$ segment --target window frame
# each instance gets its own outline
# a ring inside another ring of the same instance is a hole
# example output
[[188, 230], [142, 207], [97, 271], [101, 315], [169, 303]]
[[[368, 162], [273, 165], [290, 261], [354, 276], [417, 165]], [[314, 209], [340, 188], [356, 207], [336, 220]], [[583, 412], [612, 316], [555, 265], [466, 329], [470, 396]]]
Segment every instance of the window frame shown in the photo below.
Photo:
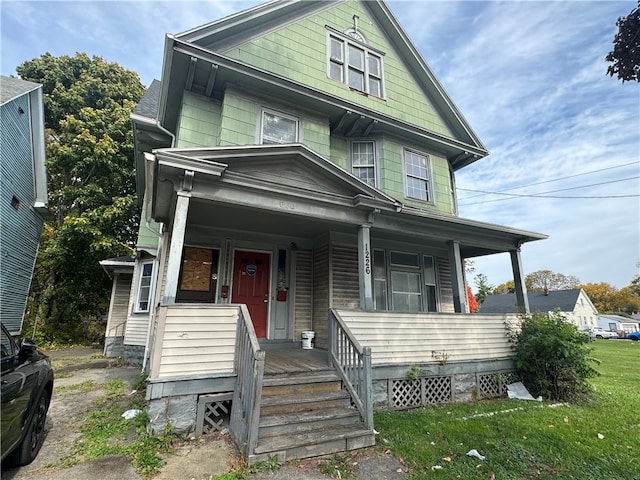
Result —
[[[349, 161], [351, 173], [360, 180], [375, 188], [378, 182], [376, 142], [374, 140], [364, 139], [352, 140], [349, 143]], [[354, 145], [371, 144], [372, 163], [364, 165], [356, 165], [354, 162], [355, 151], [354, 153]], [[373, 183], [363, 180], [363, 178], [354, 172], [361, 169], [370, 169], [373, 173]]]
[[[352, 36], [343, 34], [337, 31], [327, 27], [327, 76], [331, 79], [347, 85], [350, 89], [370, 95], [374, 97], [383, 99], [386, 97], [385, 92], [384, 69], [384, 54], [368, 46], [363, 42], [359, 41]], [[351, 83], [349, 75], [350, 72], [359, 72], [362, 76], [363, 84], [361, 89]], [[357, 50], [362, 53], [362, 63], [359, 65], [352, 61], [350, 49]], [[334, 42], [341, 45], [340, 53], [340, 57], [334, 56], [332, 46]], [[375, 73], [371, 67], [370, 59], [377, 59], [378, 71]], [[339, 68], [340, 74], [340, 79], [334, 77], [332, 70], [332, 66]], [[378, 86], [377, 91], [372, 88], [372, 81]]]
[[[435, 204], [435, 195], [433, 179], [433, 172], [431, 155], [411, 148], [404, 148], [402, 154], [403, 173], [405, 194], [406, 198], [426, 203]], [[411, 155], [424, 158], [426, 163], [425, 169], [426, 173], [426, 177], [422, 177], [412, 172], [410, 173], [407, 165], [408, 155]], [[410, 186], [409, 179], [416, 179], [426, 184], [426, 199], [412, 194], [411, 191], [414, 187]]]
[[[276, 145], [298, 143], [300, 140], [300, 121], [299, 117], [268, 108], [262, 108], [260, 113], [259, 130], [259, 144]], [[265, 124], [266, 126], [265, 117], [267, 114], [294, 122], [295, 127], [294, 138], [293, 142], [283, 142], [273, 141], [265, 142], [265, 139], [270, 137], [265, 137]]]
[[[155, 265], [155, 261], [153, 260], [140, 261], [137, 278], [137, 284], [134, 308], [134, 313], [147, 313], [151, 311], [152, 296], [153, 280]], [[147, 296], [146, 300], [147, 306], [146, 310], [140, 307], [141, 301], [141, 296], [143, 288], [147, 288]], [[151, 269], [149, 276], [144, 276], [145, 268], [149, 264]], [[149, 281], [148, 285], [143, 285], [143, 278], [145, 278], [148, 277]]]

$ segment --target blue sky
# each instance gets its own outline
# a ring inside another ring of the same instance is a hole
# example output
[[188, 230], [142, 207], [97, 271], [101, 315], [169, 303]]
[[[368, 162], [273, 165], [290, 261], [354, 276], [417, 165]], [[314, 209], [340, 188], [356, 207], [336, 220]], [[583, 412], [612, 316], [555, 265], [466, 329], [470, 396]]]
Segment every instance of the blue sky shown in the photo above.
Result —
[[[584, 283], [605, 281], [619, 288], [628, 285], [640, 268], [640, 86], [606, 76], [605, 56], [611, 49], [616, 19], [631, 12], [636, 1], [502, 1], [392, 1], [387, 2], [406, 32], [491, 154], [456, 174], [460, 212], [463, 217], [549, 234], [549, 239], [522, 246], [524, 273], [546, 269], [577, 277]], [[1, 74], [14, 76], [17, 65], [48, 52], [56, 56], [84, 52], [136, 71], [145, 85], [160, 77], [165, 33], [178, 33], [262, 2], [224, 0], [203, 2], [161, 1], [5, 1], [0, 2], [1, 32]], [[499, 255], [476, 260], [474, 274], [485, 273], [493, 286], [512, 279], [509, 256]]]

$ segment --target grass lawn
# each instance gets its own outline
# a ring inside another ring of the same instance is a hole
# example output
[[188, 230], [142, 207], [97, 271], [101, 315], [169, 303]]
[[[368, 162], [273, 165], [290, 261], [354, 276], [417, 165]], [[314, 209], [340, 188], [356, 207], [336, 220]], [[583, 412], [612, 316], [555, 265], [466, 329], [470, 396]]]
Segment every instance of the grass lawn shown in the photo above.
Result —
[[[449, 404], [402, 412], [383, 412], [376, 414], [377, 444], [403, 458], [410, 469], [409, 479], [519, 479], [640, 480], [640, 342], [599, 340], [592, 343], [592, 356], [602, 362], [595, 367], [602, 375], [590, 380], [595, 390], [594, 400], [587, 405], [572, 405], [503, 399], [467, 404]], [[473, 448], [487, 458], [483, 460], [465, 455]]]

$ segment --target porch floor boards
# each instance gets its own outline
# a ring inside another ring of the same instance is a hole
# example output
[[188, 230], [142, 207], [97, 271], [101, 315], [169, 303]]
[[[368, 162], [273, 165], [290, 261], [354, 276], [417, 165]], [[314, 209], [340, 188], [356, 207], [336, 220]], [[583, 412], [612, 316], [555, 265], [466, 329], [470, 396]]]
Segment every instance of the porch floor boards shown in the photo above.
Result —
[[298, 349], [287, 348], [283, 349], [271, 349], [265, 350], [265, 362], [264, 375], [275, 375], [292, 373], [311, 372], [323, 371], [331, 369], [328, 362], [328, 351], [319, 349]]

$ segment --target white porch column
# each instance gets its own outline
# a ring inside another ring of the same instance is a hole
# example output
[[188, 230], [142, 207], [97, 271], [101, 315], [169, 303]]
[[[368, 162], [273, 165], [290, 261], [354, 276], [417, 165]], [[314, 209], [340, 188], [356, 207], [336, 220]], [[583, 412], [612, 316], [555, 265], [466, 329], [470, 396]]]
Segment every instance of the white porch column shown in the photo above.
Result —
[[374, 306], [373, 299], [372, 268], [372, 254], [370, 246], [370, 225], [361, 225], [358, 234], [359, 279], [360, 305], [364, 311], [373, 311]]
[[167, 268], [166, 281], [163, 298], [163, 304], [171, 304], [175, 303], [177, 293], [184, 241], [190, 197], [190, 193], [186, 191], [177, 191], [177, 199], [170, 244]]
[[525, 313], [530, 313], [530, 309], [528, 299], [526, 286], [522, 266], [520, 248], [518, 248], [510, 251], [515, 291], [517, 306], [519, 310]]
[[456, 313], [468, 313], [469, 311], [464, 280], [463, 264], [460, 252], [460, 245], [458, 241], [448, 241], [449, 260], [451, 269], [454, 308]]

